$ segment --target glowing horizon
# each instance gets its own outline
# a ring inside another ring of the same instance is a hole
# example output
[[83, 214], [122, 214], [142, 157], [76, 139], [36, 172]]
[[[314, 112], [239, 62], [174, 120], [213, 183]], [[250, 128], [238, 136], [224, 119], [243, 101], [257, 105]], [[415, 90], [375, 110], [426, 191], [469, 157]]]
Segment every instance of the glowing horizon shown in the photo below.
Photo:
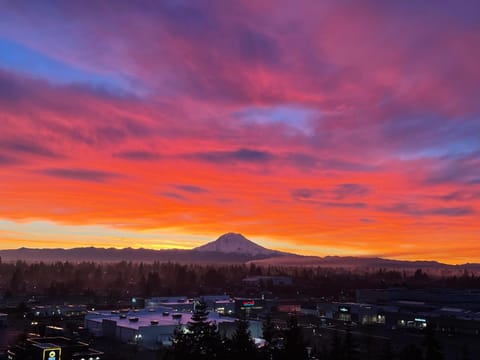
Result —
[[480, 92], [480, 30], [475, 15], [480, 9], [477, 3], [433, 2], [313, 2], [306, 0], [294, 7], [289, 1], [236, 2], [227, 6], [221, 1], [194, 3], [179, 1], [152, 2], [119, 0], [107, 6], [92, 2], [64, 1], [55, 5], [33, 1], [6, 1], [0, 13], [0, 248], [97, 246], [102, 247], [191, 248], [213, 240], [225, 232], [238, 232], [265, 247], [303, 254], [373, 256], [410, 260], [436, 260], [448, 263], [480, 262], [480, 104], [477, 97]]

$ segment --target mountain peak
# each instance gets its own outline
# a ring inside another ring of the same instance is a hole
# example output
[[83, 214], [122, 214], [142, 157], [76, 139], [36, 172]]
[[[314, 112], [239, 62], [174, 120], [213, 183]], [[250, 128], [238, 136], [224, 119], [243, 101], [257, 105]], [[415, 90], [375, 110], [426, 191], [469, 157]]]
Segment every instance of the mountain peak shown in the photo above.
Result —
[[220, 236], [217, 240], [211, 242], [201, 246], [194, 249], [196, 251], [211, 252], [232, 253], [254, 255], [269, 255], [276, 254], [277, 252], [263, 247], [249, 240], [244, 236], [242, 234], [229, 232]]

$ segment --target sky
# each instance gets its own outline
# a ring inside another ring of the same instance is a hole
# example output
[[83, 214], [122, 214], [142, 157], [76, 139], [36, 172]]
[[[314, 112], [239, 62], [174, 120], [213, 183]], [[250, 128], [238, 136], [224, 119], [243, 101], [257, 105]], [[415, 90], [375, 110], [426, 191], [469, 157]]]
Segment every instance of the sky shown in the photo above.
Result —
[[480, 262], [480, 3], [474, 0], [376, 1], [269, 1], [96, 0], [72, 1], [0, 0], [0, 248], [99, 246], [103, 247], [190, 248], [206, 243], [226, 232], [239, 232], [263, 246], [310, 255], [379, 256], [396, 259], [434, 259], [449, 263]]

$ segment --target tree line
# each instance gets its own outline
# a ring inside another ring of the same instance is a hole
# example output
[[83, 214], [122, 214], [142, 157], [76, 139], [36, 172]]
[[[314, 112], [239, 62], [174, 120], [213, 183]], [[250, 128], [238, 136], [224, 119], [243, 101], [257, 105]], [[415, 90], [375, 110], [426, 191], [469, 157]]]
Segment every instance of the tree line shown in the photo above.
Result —
[[276, 287], [268, 283], [262, 285], [264, 289], [285, 296], [291, 296], [299, 294], [306, 296], [335, 298], [353, 296], [354, 289], [371, 288], [379, 288], [391, 286], [420, 287], [480, 288], [480, 276], [466, 271], [460, 274], [445, 276], [434, 276], [421, 270], [410, 272], [380, 269], [369, 271], [362, 271], [351, 269], [312, 267], [290, 267], [243, 265], [209, 265], [166, 263], [135, 263], [131, 262], [105, 263], [84, 262], [80, 263], [63, 262], [49, 263], [28, 263], [21, 261], [14, 263], [4, 263], [0, 262], [0, 296], [9, 297], [21, 295], [42, 295], [54, 297], [72, 295], [84, 295], [93, 298], [100, 296], [117, 299], [133, 296], [163, 296], [184, 294], [193, 296], [211, 292], [231, 293], [238, 296], [245, 295], [258, 290], [249, 288], [242, 281], [245, 277], [258, 275], [273, 276], [288, 276], [293, 278], [293, 286]]

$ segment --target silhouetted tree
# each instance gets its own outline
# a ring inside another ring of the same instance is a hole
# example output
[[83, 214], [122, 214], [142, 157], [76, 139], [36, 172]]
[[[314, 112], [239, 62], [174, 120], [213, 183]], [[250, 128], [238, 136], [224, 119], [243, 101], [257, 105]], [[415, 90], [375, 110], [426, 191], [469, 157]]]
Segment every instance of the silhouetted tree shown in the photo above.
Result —
[[298, 325], [297, 317], [291, 316], [288, 321], [287, 325], [287, 329], [285, 333], [285, 346], [284, 359], [293, 359], [300, 360], [307, 359], [307, 353], [300, 327]]
[[10, 285], [9, 283], [10, 290], [14, 293], [16, 293], [24, 291], [25, 287], [25, 280], [24, 275], [23, 266], [21, 262], [17, 262], [17, 264], [14, 272], [10, 280]]
[[188, 331], [177, 329], [172, 340], [173, 344], [173, 350], [174, 358], [180, 360], [196, 360], [223, 359], [224, 351], [223, 342], [216, 328], [216, 325], [208, 322], [208, 314], [206, 302], [198, 302], [195, 307], [191, 320], [187, 326]]
[[425, 348], [425, 360], [442, 360], [444, 357], [439, 344], [435, 337], [433, 326], [429, 323], [426, 330], [425, 338], [423, 344]]
[[256, 348], [253, 340], [250, 333], [249, 328], [249, 321], [243, 318], [236, 321], [236, 326], [235, 331], [230, 342], [230, 354], [229, 359], [235, 360], [254, 359], [256, 355]]
[[275, 333], [275, 328], [270, 315], [268, 315], [263, 323], [263, 339], [269, 344], [271, 344]]
[[274, 350], [273, 345], [273, 341], [275, 334], [275, 327], [271, 319], [270, 315], [267, 315], [267, 316], [263, 323], [263, 338], [266, 342], [263, 348], [262, 349], [262, 355], [265, 360], [269, 360], [273, 358], [273, 354]]

